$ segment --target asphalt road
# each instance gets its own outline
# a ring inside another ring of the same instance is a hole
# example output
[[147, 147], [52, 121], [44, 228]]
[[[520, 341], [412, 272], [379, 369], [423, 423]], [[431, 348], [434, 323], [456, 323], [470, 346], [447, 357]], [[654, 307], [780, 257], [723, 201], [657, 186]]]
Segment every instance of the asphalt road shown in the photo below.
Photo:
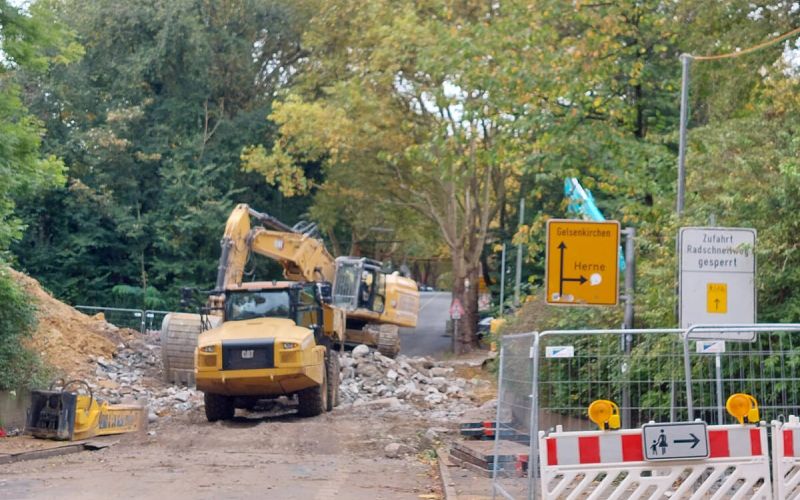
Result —
[[446, 322], [449, 318], [449, 312], [452, 296], [450, 292], [420, 292], [420, 309], [417, 328], [400, 328], [401, 346], [401, 353], [410, 356], [430, 356], [441, 358], [444, 354], [452, 352], [451, 345], [452, 340], [450, 336], [445, 336]]

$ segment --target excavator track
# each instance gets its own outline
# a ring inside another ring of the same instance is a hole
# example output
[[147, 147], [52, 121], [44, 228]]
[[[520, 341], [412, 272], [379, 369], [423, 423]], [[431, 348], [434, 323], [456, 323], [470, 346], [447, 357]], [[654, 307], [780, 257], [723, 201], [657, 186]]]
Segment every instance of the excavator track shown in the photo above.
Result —
[[390, 358], [394, 358], [400, 353], [400, 345], [399, 328], [395, 325], [382, 324], [384, 325], [376, 325], [379, 329], [376, 340], [376, 348], [381, 354]]
[[345, 346], [354, 347], [360, 344], [364, 344], [375, 349], [383, 355], [392, 358], [396, 357], [400, 351], [400, 347], [399, 326], [388, 324], [369, 323], [358, 329], [350, 328], [346, 330], [345, 337]]
[[[165, 381], [171, 384], [193, 386], [195, 382], [194, 377], [195, 351], [199, 334], [203, 331], [201, 316], [197, 314], [183, 313], [170, 313], [164, 317], [161, 328], [161, 336], [163, 375]], [[221, 323], [222, 317], [209, 316], [208, 320], [212, 328], [217, 326]]]

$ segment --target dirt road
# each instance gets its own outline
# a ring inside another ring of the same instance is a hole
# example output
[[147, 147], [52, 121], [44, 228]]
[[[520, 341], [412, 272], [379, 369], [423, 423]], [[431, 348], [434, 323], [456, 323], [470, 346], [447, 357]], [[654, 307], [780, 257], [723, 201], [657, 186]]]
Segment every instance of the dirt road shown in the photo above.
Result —
[[[103, 450], [4, 465], [0, 477], [0, 497], [5, 499], [58, 498], [89, 500], [115, 498], [218, 499], [255, 498], [337, 500], [359, 500], [441, 498], [436, 468], [427, 461], [419, 436], [430, 424], [402, 413], [371, 406], [343, 409], [311, 419], [300, 419], [292, 415], [273, 417], [255, 413], [224, 423], [207, 423], [201, 409], [160, 421], [148, 436], [121, 435], [117, 444]], [[383, 449], [392, 441], [414, 446], [415, 451], [399, 458], [387, 458]]]

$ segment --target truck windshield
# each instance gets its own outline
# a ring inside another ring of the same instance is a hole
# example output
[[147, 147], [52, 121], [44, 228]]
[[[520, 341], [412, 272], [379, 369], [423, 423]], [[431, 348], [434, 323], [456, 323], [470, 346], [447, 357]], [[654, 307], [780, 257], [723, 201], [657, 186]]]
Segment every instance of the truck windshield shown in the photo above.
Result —
[[241, 292], [229, 293], [226, 299], [225, 312], [226, 321], [232, 321], [243, 320], [262, 317], [276, 317], [289, 318], [290, 312], [290, 299], [288, 291], [284, 290], [277, 290], [275, 291]]

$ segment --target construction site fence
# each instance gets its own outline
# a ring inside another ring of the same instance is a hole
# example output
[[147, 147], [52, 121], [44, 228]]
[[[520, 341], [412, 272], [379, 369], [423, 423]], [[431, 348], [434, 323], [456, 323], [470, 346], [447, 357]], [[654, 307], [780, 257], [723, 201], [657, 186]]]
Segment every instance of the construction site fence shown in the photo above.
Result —
[[[790, 415], [800, 414], [800, 324], [757, 324], [753, 325], [699, 325], [686, 329], [557, 330], [504, 336], [500, 346], [493, 496], [512, 499], [535, 498], [542, 492], [539, 442], [540, 430], [545, 437], [558, 432], [596, 432], [598, 427], [587, 418], [587, 406], [597, 399], [611, 400], [619, 405], [621, 429], [639, 429], [648, 422], [688, 422], [699, 418], [712, 427], [737, 423], [725, 410], [726, 398], [735, 393], [748, 393], [757, 399], [762, 421], [788, 421]], [[516, 443], [517, 456], [510, 457], [501, 453], [508, 440]], [[720, 336], [739, 337], [747, 340], [716, 343]], [[800, 484], [799, 466], [792, 470]], [[772, 425], [763, 424], [770, 436], [773, 431]], [[764, 443], [764, 452], [775, 448]], [[800, 457], [800, 434], [798, 430], [798, 453]]]
[[110, 307], [78, 305], [74, 308], [90, 316], [102, 314], [105, 321], [121, 328], [128, 328], [136, 330], [143, 334], [151, 334], [155, 335], [160, 331], [162, 322], [164, 318], [171, 311], [134, 309]]

